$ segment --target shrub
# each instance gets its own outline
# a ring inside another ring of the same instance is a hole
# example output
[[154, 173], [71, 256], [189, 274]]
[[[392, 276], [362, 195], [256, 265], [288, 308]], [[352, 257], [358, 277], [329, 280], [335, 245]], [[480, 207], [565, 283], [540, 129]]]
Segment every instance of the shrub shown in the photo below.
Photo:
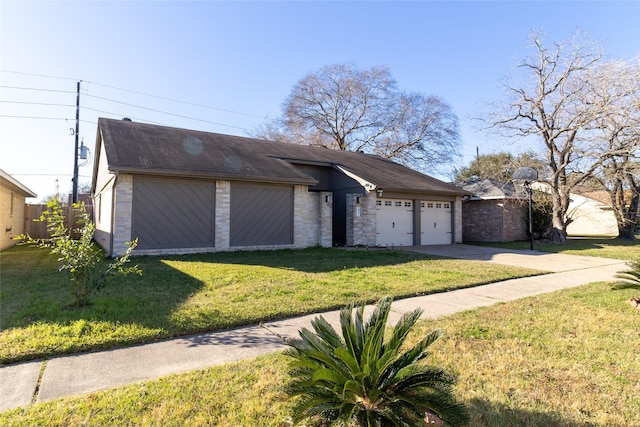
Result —
[[95, 225], [87, 212], [83, 202], [72, 204], [72, 211], [78, 218], [79, 228], [71, 230], [65, 225], [65, 218], [62, 207], [57, 197], [47, 202], [47, 209], [37, 221], [46, 221], [50, 237], [46, 239], [35, 239], [26, 234], [15, 237], [27, 244], [36, 244], [41, 247], [50, 248], [52, 254], [58, 255], [59, 271], [67, 271], [74, 286], [75, 305], [80, 306], [88, 304], [90, 295], [96, 291], [105, 281], [108, 276], [114, 273], [126, 274], [131, 273], [140, 274], [142, 273], [138, 266], [124, 267], [129, 261], [131, 253], [137, 244], [137, 239], [132, 242], [127, 242], [128, 248], [124, 255], [113, 260], [104, 270], [100, 272], [105, 253], [93, 242]]
[[389, 296], [379, 301], [374, 311], [365, 324], [363, 304], [354, 312], [353, 304], [342, 310], [340, 315], [341, 337], [321, 315], [312, 322], [314, 333], [304, 327], [300, 332], [300, 339], [289, 340], [285, 354], [293, 358], [290, 372], [292, 379], [287, 388], [288, 396], [297, 396], [294, 411], [294, 418], [297, 422], [310, 417], [316, 417], [325, 422], [357, 426], [414, 426], [427, 425], [426, 414], [435, 414], [450, 425], [463, 425], [469, 420], [465, 408], [454, 400], [451, 390], [456, 378], [441, 369], [418, 363], [428, 356], [427, 348], [441, 336], [441, 330], [432, 331], [410, 348], [403, 350], [403, 345], [408, 334], [420, 317], [422, 310], [418, 309], [403, 316], [392, 329], [389, 338], [385, 342], [385, 331], [392, 300]]
[[623, 279], [624, 280], [613, 285], [613, 289], [635, 289], [640, 290], [640, 258], [627, 262], [631, 269], [616, 274], [617, 278]]

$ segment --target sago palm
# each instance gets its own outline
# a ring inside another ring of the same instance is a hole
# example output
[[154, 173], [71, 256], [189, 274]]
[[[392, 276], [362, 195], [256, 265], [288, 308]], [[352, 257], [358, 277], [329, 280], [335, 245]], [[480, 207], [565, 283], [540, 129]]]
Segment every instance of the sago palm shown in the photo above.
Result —
[[640, 258], [638, 258], [627, 263], [632, 268], [620, 273], [616, 274], [616, 277], [624, 280], [613, 285], [613, 289], [635, 289], [640, 290]]
[[287, 388], [289, 396], [298, 396], [294, 412], [296, 421], [315, 416], [329, 422], [350, 426], [414, 426], [426, 425], [425, 415], [428, 411], [436, 414], [449, 425], [464, 425], [468, 418], [465, 408], [454, 400], [451, 390], [456, 378], [441, 369], [420, 363], [428, 355], [427, 348], [441, 336], [441, 331], [435, 329], [410, 348], [403, 348], [407, 335], [420, 317], [422, 310], [418, 309], [403, 316], [391, 330], [386, 341], [385, 332], [392, 299], [387, 297], [379, 301], [374, 311], [365, 323], [364, 318], [364, 304], [356, 309], [351, 305], [340, 312], [341, 337], [321, 315], [311, 323], [315, 333], [306, 328], [300, 330], [300, 339], [290, 340], [285, 354], [293, 358], [290, 372], [292, 379]]

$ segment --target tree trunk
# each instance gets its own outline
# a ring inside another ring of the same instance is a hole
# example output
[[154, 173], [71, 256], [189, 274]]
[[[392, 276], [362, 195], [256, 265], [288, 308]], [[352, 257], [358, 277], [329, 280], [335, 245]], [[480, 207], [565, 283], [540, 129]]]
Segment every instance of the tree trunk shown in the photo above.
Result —
[[636, 240], [635, 233], [637, 222], [638, 213], [640, 202], [640, 195], [636, 192], [632, 197], [628, 210], [624, 211], [623, 207], [623, 222], [621, 225], [619, 222], [619, 233], [618, 238], [625, 240]]
[[[552, 219], [552, 229], [549, 238], [552, 243], [556, 244], [565, 245], [567, 242], [566, 225], [566, 221], [564, 220], [566, 209], [564, 208], [563, 197], [558, 189], [559, 185], [557, 183], [555, 188], [551, 187], [551, 194], [553, 206], [551, 215]], [[568, 199], [566, 203], [568, 206]]]

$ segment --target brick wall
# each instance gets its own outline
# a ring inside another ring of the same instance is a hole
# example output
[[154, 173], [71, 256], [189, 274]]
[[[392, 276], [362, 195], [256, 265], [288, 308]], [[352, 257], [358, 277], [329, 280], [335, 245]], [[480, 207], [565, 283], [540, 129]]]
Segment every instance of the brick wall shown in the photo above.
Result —
[[506, 199], [498, 200], [475, 200], [467, 201], [462, 204], [462, 232], [464, 241], [495, 242], [500, 242], [527, 239], [526, 226], [525, 220], [527, 211], [527, 206], [519, 201]]

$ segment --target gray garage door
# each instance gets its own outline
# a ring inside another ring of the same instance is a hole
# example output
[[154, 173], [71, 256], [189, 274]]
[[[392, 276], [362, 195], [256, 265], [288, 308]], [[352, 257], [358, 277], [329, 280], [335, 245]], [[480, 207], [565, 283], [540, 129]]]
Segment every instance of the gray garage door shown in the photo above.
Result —
[[133, 198], [132, 237], [139, 239], [138, 249], [160, 249], [214, 247], [215, 243], [214, 231], [215, 227], [215, 183], [210, 181], [201, 181], [195, 180], [134, 177]]
[[293, 244], [293, 187], [288, 187], [234, 183], [231, 186], [230, 221], [230, 246], [261, 246], [289, 244]]

